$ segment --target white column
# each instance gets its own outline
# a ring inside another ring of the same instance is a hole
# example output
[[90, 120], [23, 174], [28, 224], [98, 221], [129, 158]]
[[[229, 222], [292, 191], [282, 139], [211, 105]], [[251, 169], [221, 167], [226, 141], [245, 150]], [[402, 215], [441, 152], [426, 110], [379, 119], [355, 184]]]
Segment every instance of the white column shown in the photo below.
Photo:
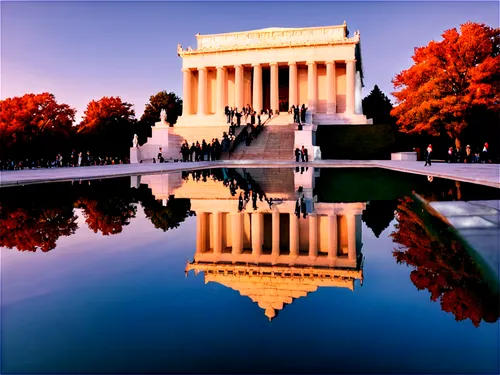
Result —
[[274, 62], [270, 64], [270, 106], [273, 111], [274, 112], [279, 109], [279, 94], [278, 89], [279, 91], [278, 72], [278, 64]]
[[290, 225], [289, 227], [290, 237], [289, 241], [290, 245], [290, 256], [298, 256], [299, 254], [299, 220], [295, 214], [294, 213], [290, 213]]
[[190, 69], [183, 69], [183, 103], [182, 116], [187, 116], [191, 114], [192, 99], [191, 86], [192, 78], [192, 74]]
[[243, 214], [239, 213], [231, 213], [231, 229], [232, 251], [232, 255], [241, 255], [243, 248]]
[[310, 214], [308, 215], [309, 227], [309, 259], [313, 259], [317, 258], [318, 254], [318, 233], [317, 216], [314, 214]]
[[262, 66], [259, 64], [252, 65], [253, 69], [253, 101], [252, 106], [254, 110], [259, 114], [262, 109], [263, 98], [262, 91]]
[[205, 245], [207, 241], [206, 234], [206, 213], [202, 212], [196, 212], [197, 229], [196, 246], [196, 253], [202, 253], [207, 250]]
[[216, 212], [212, 213], [212, 231], [214, 250], [214, 254], [221, 254], [222, 252], [222, 230], [221, 226], [222, 218], [222, 213], [220, 212]]
[[251, 215], [251, 221], [252, 251], [252, 255], [260, 256], [262, 252], [262, 239], [263, 237], [261, 221], [262, 223], [262, 213], [257, 212], [253, 212]]
[[308, 110], [311, 113], [316, 113], [317, 103], [317, 66], [316, 62], [307, 62], [308, 70]]
[[346, 63], [346, 114], [354, 114], [355, 100], [355, 70], [356, 60], [347, 60]]
[[280, 253], [280, 216], [279, 212], [273, 212], [272, 215], [272, 254], [274, 258], [278, 257]]
[[332, 114], [336, 113], [336, 83], [335, 62], [333, 61], [326, 62], [327, 84], [327, 113]]
[[290, 62], [288, 63], [289, 67], [289, 101], [288, 105], [289, 109], [292, 105], [298, 105], [297, 88], [298, 88], [297, 77], [297, 66], [296, 62]]
[[337, 258], [338, 248], [337, 225], [337, 216], [336, 214], [332, 214], [328, 216], [328, 230], [329, 228], [328, 235], [328, 257], [331, 261]]
[[225, 68], [220, 66], [218, 68], [217, 66], [216, 85], [216, 114], [220, 116], [224, 116], [225, 98], [224, 100], [225, 89], [224, 91]]
[[355, 114], [359, 115], [363, 114], [362, 103], [362, 87], [361, 74], [358, 70], [355, 74]]
[[350, 214], [346, 215], [347, 222], [348, 242], [348, 258], [351, 262], [352, 261], [356, 260], [356, 224], [355, 215], [353, 214]]
[[240, 111], [243, 109], [244, 105], [243, 101], [244, 99], [243, 70], [243, 66], [241, 65], [235, 65], [235, 107]]
[[224, 90], [223, 96], [223, 100], [224, 106], [229, 105], [228, 94], [228, 69], [226, 68], [224, 68], [223, 81], [223, 92]]
[[197, 113], [198, 115], [202, 115], [206, 114], [207, 92], [207, 69], [204, 67], [200, 68], [198, 68], [198, 109]]

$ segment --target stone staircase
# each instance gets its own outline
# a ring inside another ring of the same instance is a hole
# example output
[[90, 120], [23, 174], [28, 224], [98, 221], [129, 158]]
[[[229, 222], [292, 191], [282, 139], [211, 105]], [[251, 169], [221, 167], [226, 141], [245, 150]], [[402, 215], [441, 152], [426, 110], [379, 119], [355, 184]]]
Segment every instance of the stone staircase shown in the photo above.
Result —
[[284, 114], [273, 117], [265, 123], [263, 130], [256, 139], [252, 141], [251, 145], [247, 146], [243, 143], [239, 144], [233, 154], [230, 155], [229, 160], [261, 160], [265, 159], [272, 160], [294, 160], [294, 132], [293, 115]]

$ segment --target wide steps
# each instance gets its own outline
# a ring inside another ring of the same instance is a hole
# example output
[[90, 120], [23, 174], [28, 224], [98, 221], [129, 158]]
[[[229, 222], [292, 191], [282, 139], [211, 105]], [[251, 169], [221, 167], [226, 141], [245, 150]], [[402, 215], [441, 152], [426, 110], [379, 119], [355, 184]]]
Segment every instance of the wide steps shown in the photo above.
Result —
[[287, 119], [288, 115], [281, 115], [271, 119], [277, 121], [278, 117], [282, 122], [279, 126], [274, 122], [270, 121], [264, 125], [264, 129], [250, 145], [240, 144], [235, 151], [230, 157], [231, 160], [261, 160], [265, 159], [272, 160], [289, 160], [293, 159], [294, 145], [294, 126], [289, 124]]

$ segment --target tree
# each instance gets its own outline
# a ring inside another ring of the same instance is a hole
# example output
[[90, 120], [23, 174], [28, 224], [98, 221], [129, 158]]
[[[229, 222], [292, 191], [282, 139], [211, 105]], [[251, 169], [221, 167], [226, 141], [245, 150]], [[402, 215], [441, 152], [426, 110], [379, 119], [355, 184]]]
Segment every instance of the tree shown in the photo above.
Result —
[[139, 137], [140, 143], [145, 143], [147, 136], [151, 136], [151, 126], [154, 126], [160, 119], [160, 114], [162, 109], [165, 109], [167, 116], [167, 122], [172, 126], [176, 123], [178, 118], [182, 113], [182, 107], [183, 103], [181, 98], [177, 96], [174, 92], [160, 91], [157, 94], [150, 96], [149, 103], [145, 105], [145, 110], [140, 120], [137, 132]]
[[78, 228], [77, 217], [74, 213], [71, 193], [67, 192], [68, 184], [41, 184], [10, 188], [2, 188], [2, 199], [0, 203], [0, 247], [15, 248], [20, 251], [29, 251], [34, 252], [39, 249], [46, 252], [55, 248], [59, 237], [73, 235]]
[[163, 206], [162, 201], [156, 199], [149, 188], [145, 185], [141, 185], [137, 191], [137, 197], [144, 209], [146, 217], [151, 221], [155, 228], [165, 231], [176, 228], [188, 217], [192, 216], [194, 213], [191, 209], [191, 204], [189, 199], [177, 199], [174, 197], [170, 197], [166, 206]]
[[133, 136], [134, 126], [136, 122], [135, 115], [132, 104], [122, 101], [120, 97], [104, 97], [97, 101], [92, 100], [88, 105], [84, 113], [83, 119], [77, 128], [77, 133], [80, 139], [82, 149], [88, 149], [100, 156], [128, 156]]
[[391, 223], [394, 219], [394, 213], [396, 209], [398, 201], [394, 200], [373, 200], [368, 203], [365, 209], [362, 214], [362, 220], [366, 225], [367, 227], [371, 229], [374, 235], [378, 238], [383, 231], [388, 228]]
[[438, 42], [432, 40], [427, 46], [416, 48], [413, 57], [414, 65], [396, 75], [392, 82], [397, 91], [393, 93], [397, 100], [397, 105], [390, 113], [396, 117], [401, 131], [409, 133], [425, 133], [438, 136], [444, 133], [455, 140], [456, 145], [460, 146], [460, 134], [469, 126], [476, 126], [478, 113], [494, 112], [494, 126], [498, 127], [500, 95], [500, 41], [499, 28], [494, 29], [483, 24], [469, 22], [461, 25], [460, 33], [454, 28], [446, 31], [442, 34], [443, 40]]
[[120, 178], [98, 181], [89, 181], [87, 184], [74, 186], [75, 190], [74, 194], [77, 198], [74, 203], [75, 207], [81, 209], [87, 225], [89, 229], [96, 233], [101, 232], [103, 236], [118, 234], [122, 232], [124, 226], [128, 225], [131, 219], [135, 218], [136, 214], [136, 207], [132, 189], [129, 187], [129, 178]]
[[363, 113], [369, 118], [373, 119], [373, 125], [384, 124], [394, 124], [395, 120], [391, 115], [391, 111], [393, 108], [392, 104], [389, 98], [381, 91], [377, 85], [375, 85], [373, 90], [362, 101]]
[[397, 210], [397, 218], [396, 231], [391, 234], [393, 241], [401, 246], [392, 252], [398, 264], [406, 264], [414, 268], [410, 275], [411, 280], [418, 290], [428, 290], [432, 301], [440, 301], [442, 311], [453, 313], [457, 321], [469, 319], [477, 328], [483, 320], [492, 324], [497, 321], [500, 315], [498, 296], [486, 282], [481, 272], [467, 251], [458, 240], [453, 239], [446, 227], [442, 227], [436, 222], [433, 226], [426, 224], [425, 216], [417, 213], [423, 210], [410, 198], [406, 197], [400, 200]]
[[21, 97], [8, 98], [0, 102], [0, 154], [2, 158], [26, 157], [55, 156], [59, 152], [63, 152], [60, 148], [71, 134], [71, 130], [75, 117], [76, 110], [65, 104], [57, 104], [54, 94], [46, 93], [40, 94], [27, 94]]

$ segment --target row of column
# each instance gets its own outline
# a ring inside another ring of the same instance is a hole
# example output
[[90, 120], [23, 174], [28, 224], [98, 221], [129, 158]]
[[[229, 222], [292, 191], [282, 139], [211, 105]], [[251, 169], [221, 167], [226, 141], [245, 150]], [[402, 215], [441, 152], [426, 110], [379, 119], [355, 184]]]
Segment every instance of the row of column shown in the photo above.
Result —
[[[227, 90], [227, 68], [219, 65], [216, 72], [216, 115], [223, 115], [226, 104]], [[346, 65], [346, 114], [353, 114], [355, 109], [355, 88], [356, 60], [347, 60]], [[333, 115], [336, 111], [336, 84], [335, 61], [327, 61], [326, 66], [327, 94], [327, 113]], [[317, 108], [318, 82], [316, 62], [307, 62], [308, 72], [308, 108], [313, 114]], [[253, 64], [253, 89], [252, 106], [258, 113], [263, 109], [262, 80], [262, 64]], [[197, 115], [207, 115], [207, 67], [200, 67], [198, 71], [198, 101]], [[270, 107], [274, 110], [279, 109], [279, 100], [278, 63], [270, 63]], [[235, 65], [235, 106], [239, 109], [244, 108], [244, 67], [240, 65]], [[297, 62], [289, 62], [289, 105], [299, 104], [298, 89]], [[192, 73], [190, 69], [183, 69], [183, 87], [184, 103], [190, 103], [192, 99], [191, 86]], [[183, 115], [191, 115], [189, 105], [183, 105]]]
[[[222, 254], [222, 212], [212, 213], [212, 233], [207, 233], [207, 213], [197, 212], [197, 246], [196, 251], [199, 253], [206, 251], [206, 247], [208, 235], [212, 235], [214, 249], [214, 254]], [[252, 236], [251, 240], [252, 244], [252, 254], [259, 257], [262, 253], [262, 245], [264, 241], [264, 227], [263, 214], [257, 212], [251, 214]], [[241, 254], [243, 250], [243, 231], [244, 226], [242, 213], [231, 213], [231, 232], [232, 254], [237, 255]], [[338, 236], [337, 215], [332, 214], [328, 216], [328, 258], [333, 259], [337, 258], [338, 244]], [[299, 256], [299, 219], [294, 213], [290, 213], [289, 236], [289, 256]], [[317, 216], [313, 214], [308, 215], [309, 225], [309, 256], [312, 260], [318, 256], [318, 229]], [[356, 225], [355, 214], [346, 215], [347, 220], [348, 250], [348, 260], [356, 260]], [[280, 214], [277, 212], [272, 212], [272, 256], [277, 257], [280, 255]]]

